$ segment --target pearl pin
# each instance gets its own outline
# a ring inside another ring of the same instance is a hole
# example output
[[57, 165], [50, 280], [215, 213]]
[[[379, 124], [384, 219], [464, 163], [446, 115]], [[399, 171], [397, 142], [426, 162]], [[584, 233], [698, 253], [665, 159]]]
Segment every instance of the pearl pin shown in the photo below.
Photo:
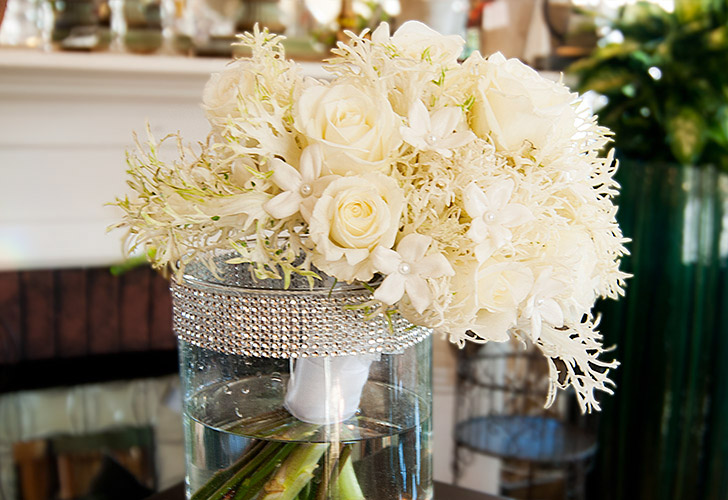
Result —
[[300, 187], [299, 191], [302, 196], [308, 196], [312, 194], [312, 188], [310, 184], [305, 183], [300, 186]]

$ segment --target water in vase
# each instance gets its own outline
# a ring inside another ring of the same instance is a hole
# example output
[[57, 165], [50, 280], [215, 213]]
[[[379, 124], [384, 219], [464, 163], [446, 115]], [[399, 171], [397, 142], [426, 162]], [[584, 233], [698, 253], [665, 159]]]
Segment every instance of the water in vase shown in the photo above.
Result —
[[373, 500], [432, 499], [430, 438], [431, 434], [431, 407], [414, 393], [382, 382], [368, 381], [362, 394], [360, 411], [353, 417], [341, 423], [323, 426], [304, 423], [291, 416], [282, 406], [288, 376], [275, 374], [245, 378], [232, 383], [214, 384], [199, 391], [188, 399], [184, 416], [187, 452], [187, 479], [188, 497], [197, 500], [209, 499], [268, 500]]

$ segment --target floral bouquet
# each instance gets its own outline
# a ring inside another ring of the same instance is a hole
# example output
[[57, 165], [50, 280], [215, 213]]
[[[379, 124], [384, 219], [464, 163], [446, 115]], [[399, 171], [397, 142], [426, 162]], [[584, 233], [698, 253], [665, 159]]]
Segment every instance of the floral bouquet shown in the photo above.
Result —
[[[547, 405], [553, 402], [557, 388], [573, 386], [583, 411], [599, 408], [594, 390], [610, 392], [608, 371], [618, 363], [598, 359], [603, 349], [592, 308], [597, 297], [616, 298], [623, 293], [625, 274], [618, 269], [625, 241], [615, 220], [615, 160], [599, 153], [609, 140], [609, 130], [598, 126], [589, 109], [563, 85], [546, 79], [517, 60], [496, 54], [484, 59], [478, 52], [459, 63], [464, 42], [459, 36], [443, 36], [416, 22], [407, 22], [391, 36], [387, 23], [337, 46], [325, 66], [332, 76], [327, 82], [304, 77], [296, 63], [285, 59], [280, 37], [261, 30], [239, 36], [239, 43], [250, 48], [253, 56], [235, 61], [208, 81], [202, 101], [213, 131], [196, 154], [179, 141], [180, 158], [168, 163], [159, 158], [159, 142], [150, 136], [148, 146], [129, 158], [133, 199], [117, 200], [126, 213], [121, 226], [128, 228], [127, 251], [143, 247], [156, 267], [168, 266], [179, 276], [193, 259], [209, 259], [210, 251], [235, 252], [229, 263], [249, 263], [257, 277], [290, 280], [296, 274], [312, 280], [324, 273], [340, 281], [365, 283], [371, 290], [370, 316], [398, 313], [412, 323], [447, 335], [453, 343], [503, 341], [513, 337], [536, 344], [548, 360], [552, 385]], [[295, 400], [287, 406], [295, 414]]]

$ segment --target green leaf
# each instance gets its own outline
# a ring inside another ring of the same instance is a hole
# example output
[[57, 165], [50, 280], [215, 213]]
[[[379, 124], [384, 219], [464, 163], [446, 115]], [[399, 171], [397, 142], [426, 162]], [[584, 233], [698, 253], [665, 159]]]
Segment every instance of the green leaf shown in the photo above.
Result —
[[704, 0], [675, 0], [675, 4], [674, 7], [677, 18], [682, 22], [688, 22], [699, 17], [705, 13], [708, 1]]
[[714, 125], [711, 136], [715, 142], [723, 146], [728, 146], [728, 105], [722, 105], [717, 111], [715, 115]]
[[[129, 258], [121, 263], [110, 266], [110, 273], [115, 276], [118, 276], [138, 267], [146, 265], [149, 263], [148, 260], [148, 255], [142, 255]], [[153, 250], [149, 252], [153, 254]], [[149, 258], [151, 258], [150, 254]]]
[[585, 78], [581, 86], [582, 89], [589, 89], [601, 94], [605, 94], [617, 92], [633, 80], [633, 75], [628, 71], [620, 69], [616, 69], [606, 66]]
[[678, 161], [685, 165], [694, 165], [698, 159], [704, 148], [707, 136], [706, 123], [700, 114], [691, 108], [681, 108], [678, 112], [668, 117], [666, 125], [667, 131], [667, 139], [672, 152]]
[[579, 72], [591, 70], [606, 62], [612, 62], [613, 59], [622, 59], [627, 57], [641, 46], [633, 41], [626, 41], [620, 44], [611, 44], [601, 48], [594, 50], [589, 58], [585, 58], [578, 61], [571, 65], [568, 72]]

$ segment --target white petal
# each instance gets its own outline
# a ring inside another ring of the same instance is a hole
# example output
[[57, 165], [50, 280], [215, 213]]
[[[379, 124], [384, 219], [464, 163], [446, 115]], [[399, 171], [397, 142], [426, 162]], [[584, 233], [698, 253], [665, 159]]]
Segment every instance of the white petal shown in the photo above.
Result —
[[505, 206], [498, 214], [498, 223], [510, 227], [518, 226], [527, 222], [533, 219], [533, 216], [531, 212], [525, 205], [514, 203]]
[[423, 277], [438, 278], [442, 276], [454, 276], [454, 271], [448, 259], [443, 254], [435, 254], [429, 255], [413, 266], [413, 272], [418, 275]]
[[550, 279], [545, 285], [542, 289], [542, 295], [546, 297], [552, 297], [556, 296], [563, 291], [564, 287], [563, 283], [559, 281], [554, 279]]
[[410, 275], [405, 277], [405, 288], [406, 292], [417, 312], [421, 314], [432, 302], [432, 295], [429, 286], [425, 280], [417, 276]]
[[465, 209], [469, 216], [475, 219], [482, 216], [488, 210], [488, 200], [482, 191], [475, 183], [471, 183], [465, 188], [463, 197]]
[[511, 179], [505, 179], [497, 182], [488, 188], [486, 195], [489, 202], [489, 205], [492, 210], [501, 209], [507, 204], [511, 197], [515, 184]]
[[323, 154], [321, 145], [317, 143], [307, 147], [303, 151], [301, 155], [300, 166], [300, 174], [303, 182], [312, 182], [318, 179], [321, 175], [323, 159]]
[[439, 154], [445, 158], [449, 158], [452, 156], [452, 152], [450, 149], [446, 148], [442, 148], [438, 146], [434, 150]]
[[477, 316], [477, 323], [470, 328], [477, 336], [485, 340], [500, 342], [504, 342], [509, 340], [509, 329], [515, 325], [516, 321], [515, 312], [511, 311], [497, 312], [492, 313], [484, 310], [480, 310]]
[[476, 246], [475, 251], [475, 255], [478, 262], [485, 262], [489, 258], [490, 258], [497, 248], [493, 244], [489, 239], [487, 239]]
[[531, 333], [530, 335], [533, 341], [539, 340], [541, 334], [542, 328], [542, 319], [540, 314], [538, 311], [534, 311], [534, 313], [531, 317]]
[[466, 234], [470, 238], [475, 242], [479, 243], [486, 239], [489, 233], [488, 227], [481, 217], [474, 219], [471, 223], [471, 225]]
[[374, 298], [382, 302], [390, 305], [394, 304], [400, 300], [404, 294], [405, 290], [405, 277], [399, 273], [394, 273], [385, 278], [384, 280], [374, 293]]
[[463, 146], [467, 144], [476, 138], [476, 136], [473, 132], [469, 131], [465, 131], [463, 132], [459, 132], [446, 136], [437, 143], [439, 148], [445, 148], [452, 149], [457, 148]]
[[386, 44], [390, 43], [390, 30], [388, 22], [382, 22], [374, 31], [371, 36], [372, 43], [382, 44]]
[[563, 311], [555, 300], [547, 298], [539, 308], [542, 318], [552, 326], [559, 327], [563, 326], [564, 322], [564, 318]]
[[431, 125], [430, 115], [425, 105], [421, 100], [417, 100], [409, 107], [408, 116], [409, 126], [415, 133], [424, 134], [430, 131]]
[[309, 196], [302, 199], [299, 205], [299, 211], [306, 223], [310, 223], [311, 218], [317, 199], [313, 196]]
[[401, 240], [397, 246], [397, 250], [403, 261], [412, 264], [417, 263], [425, 254], [432, 241], [432, 238], [428, 236], [415, 233], [410, 233]]
[[263, 207], [273, 218], [280, 219], [286, 218], [298, 212], [301, 201], [301, 195], [296, 191], [285, 191], [266, 202]]
[[396, 251], [378, 245], [372, 253], [372, 263], [377, 271], [387, 275], [395, 273], [402, 261], [401, 257]]
[[353, 266], [361, 262], [367, 258], [371, 253], [366, 249], [344, 249], [344, 255], [348, 264]]
[[270, 161], [270, 169], [273, 170], [272, 180], [280, 189], [287, 191], [296, 191], [299, 189], [302, 182], [302, 177], [300, 172], [287, 163], [277, 158], [275, 158]]
[[434, 135], [439, 138], [443, 138], [453, 134], [453, 132], [457, 127], [461, 119], [462, 115], [460, 108], [454, 107], [446, 107], [436, 111], [431, 118], [431, 130]]
[[488, 229], [489, 229], [489, 238], [492, 244], [496, 249], [500, 248], [512, 239], [512, 235], [511, 231], [506, 228], [502, 226], [495, 225], [491, 225]]
[[421, 150], [425, 150], [429, 147], [423, 138], [423, 132], [418, 132], [413, 128], [402, 126], [400, 129], [400, 134], [403, 140], [407, 143]]

